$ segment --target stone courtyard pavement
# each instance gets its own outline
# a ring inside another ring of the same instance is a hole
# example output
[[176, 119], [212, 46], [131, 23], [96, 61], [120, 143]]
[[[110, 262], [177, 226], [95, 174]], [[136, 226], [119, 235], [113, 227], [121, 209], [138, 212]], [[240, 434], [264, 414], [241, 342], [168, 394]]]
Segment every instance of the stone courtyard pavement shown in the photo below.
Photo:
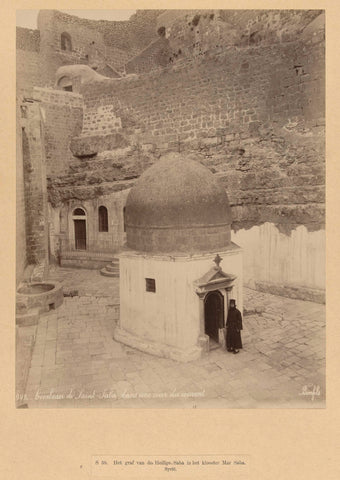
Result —
[[[62, 281], [64, 288], [65, 296], [63, 306], [42, 316], [37, 329], [25, 391], [21, 403], [30, 408], [109, 407], [176, 408], [319, 408], [325, 406], [325, 305], [290, 299], [245, 289], [245, 311], [242, 336], [244, 347], [237, 356], [220, 348], [212, 351], [202, 359], [185, 364], [149, 355], [125, 346], [113, 340], [113, 332], [119, 313], [119, 279], [101, 276], [98, 271], [77, 269], [55, 268], [50, 273], [49, 280]], [[18, 352], [17, 365], [24, 364]]]

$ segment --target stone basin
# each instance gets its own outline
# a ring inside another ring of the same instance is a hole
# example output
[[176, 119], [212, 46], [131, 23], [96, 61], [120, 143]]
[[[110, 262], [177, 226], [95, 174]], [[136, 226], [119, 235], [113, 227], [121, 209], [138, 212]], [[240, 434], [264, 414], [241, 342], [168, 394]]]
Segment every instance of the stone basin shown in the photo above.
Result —
[[19, 294], [32, 295], [34, 295], [44, 293], [50, 291], [55, 288], [55, 284], [41, 283], [33, 283], [35, 284], [31, 284], [25, 285], [19, 288], [18, 291]]
[[63, 292], [62, 285], [58, 282], [53, 283], [51, 282], [34, 282], [20, 285], [17, 291], [17, 313], [26, 311], [34, 309], [38, 309], [39, 313], [43, 313], [58, 308], [63, 302]]

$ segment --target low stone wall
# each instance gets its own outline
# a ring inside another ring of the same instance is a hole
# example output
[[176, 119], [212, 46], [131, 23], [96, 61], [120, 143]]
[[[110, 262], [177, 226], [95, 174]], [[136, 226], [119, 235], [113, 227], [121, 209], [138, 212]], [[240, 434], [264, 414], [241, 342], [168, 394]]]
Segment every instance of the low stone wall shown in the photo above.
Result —
[[301, 286], [288, 285], [284, 284], [276, 284], [265, 282], [260, 282], [255, 282], [256, 290], [267, 293], [280, 296], [314, 302], [324, 304], [326, 300], [325, 294], [325, 290], [309, 288]]

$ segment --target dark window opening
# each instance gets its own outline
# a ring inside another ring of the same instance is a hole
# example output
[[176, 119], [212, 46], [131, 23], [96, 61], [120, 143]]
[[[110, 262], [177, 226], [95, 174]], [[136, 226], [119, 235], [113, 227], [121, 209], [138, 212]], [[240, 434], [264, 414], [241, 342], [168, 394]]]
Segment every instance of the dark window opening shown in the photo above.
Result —
[[156, 288], [155, 279], [150, 278], [146, 278], [146, 291], [149, 292], [156, 292]]
[[165, 37], [166, 33], [166, 29], [163, 25], [161, 28], [160, 26], [158, 30], [157, 31], [158, 35], [161, 37]]
[[102, 232], [108, 232], [108, 212], [106, 207], [104, 206], [100, 206], [98, 210], [99, 227], [99, 231]]
[[80, 208], [76, 208], [73, 213], [73, 215], [81, 216], [85, 216], [85, 214], [84, 210]]
[[50, 305], [49, 303], [49, 310], [54, 310], [55, 308], [55, 303], [51, 303]]
[[67, 33], [65, 32], [61, 34], [61, 49], [65, 51], [72, 51], [72, 45], [71, 36]]
[[299, 75], [302, 75], [304, 72], [302, 66], [303, 65], [296, 65], [294, 66], [297, 77]]
[[63, 87], [64, 92], [65, 91], [69, 91], [72, 92], [73, 90], [73, 89], [72, 85], [67, 86]]

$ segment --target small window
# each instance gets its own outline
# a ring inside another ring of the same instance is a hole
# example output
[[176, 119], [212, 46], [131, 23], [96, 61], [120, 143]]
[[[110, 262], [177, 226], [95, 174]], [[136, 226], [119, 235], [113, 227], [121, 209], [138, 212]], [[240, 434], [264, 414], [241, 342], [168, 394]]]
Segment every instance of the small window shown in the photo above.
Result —
[[73, 90], [73, 89], [72, 85], [67, 86], [63, 87], [64, 92], [65, 91], [69, 91], [72, 92]]
[[72, 45], [71, 36], [67, 33], [65, 32], [61, 34], [61, 49], [65, 51], [72, 51]]
[[161, 37], [165, 37], [166, 33], [166, 29], [163, 25], [162, 27], [159, 27], [157, 31], [158, 35]]
[[108, 212], [106, 207], [104, 206], [100, 206], [98, 210], [99, 228], [99, 232], [108, 232]]
[[156, 288], [155, 279], [150, 278], [146, 278], [146, 291], [149, 292], [156, 292]]
[[84, 210], [80, 208], [76, 208], [73, 213], [73, 215], [80, 216], [85, 216], [85, 214]]

